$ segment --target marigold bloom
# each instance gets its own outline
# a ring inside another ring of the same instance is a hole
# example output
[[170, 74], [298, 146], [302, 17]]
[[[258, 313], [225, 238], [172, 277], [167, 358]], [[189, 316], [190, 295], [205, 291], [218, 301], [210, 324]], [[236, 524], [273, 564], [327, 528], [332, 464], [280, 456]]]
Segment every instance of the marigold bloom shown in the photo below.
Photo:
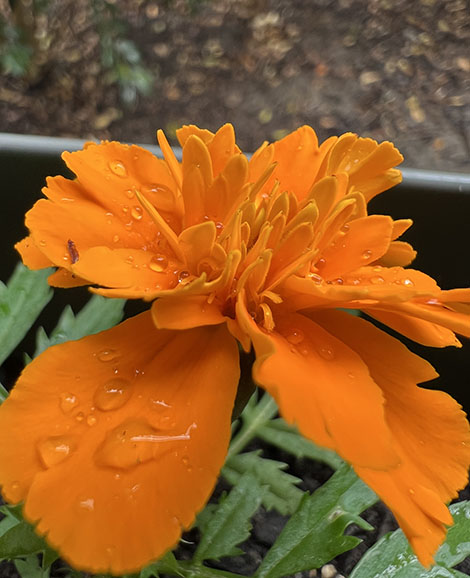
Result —
[[161, 132], [157, 135], [166, 160], [160, 160], [144, 149], [112, 142], [86, 145], [85, 150], [62, 155], [77, 179], [48, 178], [45, 194], [26, 215], [30, 236], [16, 246], [29, 268], [59, 267], [49, 278], [51, 285], [63, 287], [91, 284], [93, 292], [110, 297], [142, 298], [152, 302], [151, 309], [103, 333], [50, 348], [26, 368], [0, 411], [0, 481], [4, 498], [13, 504], [24, 500], [24, 515], [63, 557], [79, 569], [120, 573], [134, 571], [172, 547], [208, 499], [226, 454], [230, 433], [230, 420], [240, 372], [238, 342], [246, 352], [255, 347], [254, 381], [277, 399], [283, 417], [310, 439], [339, 453], [391, 508], [422, 563], [428, 566], [452, 519], [445, 504], [466, 484], [470, 455], [469, 427], [461, 408], [448, 394], [416, 387], [436, 377], [434, 369], [405, 346], [364, 319], [350, 315], [341, 309], [358, 309], [419, 343], [439, 347], [459, 344], [454, 332], [470, 337], [470, 289], [442, 291], [428, 275], [406, 268], [416, 255], [409, 244], [397, 240], [412, 222], [367, 213], [367, 201], [400, 181], [401, 154], [388, 141], [381, 144], [349, 134], [319, 144], [313, 130], [305, 126], [272, 145], [264, 144], [249, 161], [236, 146], [233, 128], [226, 124], [215, 134], [190, 125], [177, 132], [183, 151], [182, 163], [178, 162]]

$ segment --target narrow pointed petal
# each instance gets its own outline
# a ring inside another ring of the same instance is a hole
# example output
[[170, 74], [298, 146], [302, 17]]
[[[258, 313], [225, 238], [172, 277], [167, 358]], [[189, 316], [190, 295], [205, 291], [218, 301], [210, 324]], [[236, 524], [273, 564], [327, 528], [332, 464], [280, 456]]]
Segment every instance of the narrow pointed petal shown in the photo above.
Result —
[[177, 542], [183, 530], [189, 527], [209, 496], [225, 457], [230, 435], [230, 419], [239, 377], [237, 344], [224, 326], [175, 332], [155, 329], [149, 313], [144, 313], [108, 331], [49, 349], [26, 368], [10, 396], [0, 407], [0, 481], [4, 498], [13, 503], [25, 500], [24, 513], [27, 519], [37, 524], [36, 529], [73, 566], [93, 573], [108, 572], [119, 574], [135, 571], [163, 554]]

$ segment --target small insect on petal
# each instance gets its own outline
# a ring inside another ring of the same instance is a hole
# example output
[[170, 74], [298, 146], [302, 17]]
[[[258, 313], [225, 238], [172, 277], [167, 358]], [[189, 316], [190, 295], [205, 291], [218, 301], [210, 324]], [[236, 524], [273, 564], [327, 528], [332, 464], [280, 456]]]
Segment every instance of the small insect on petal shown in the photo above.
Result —
[[71, 259], [71, 263], [74, 264], [79, 260], [79, 253], [73, 241], [69, 239], [67, 242], [67, 248]]

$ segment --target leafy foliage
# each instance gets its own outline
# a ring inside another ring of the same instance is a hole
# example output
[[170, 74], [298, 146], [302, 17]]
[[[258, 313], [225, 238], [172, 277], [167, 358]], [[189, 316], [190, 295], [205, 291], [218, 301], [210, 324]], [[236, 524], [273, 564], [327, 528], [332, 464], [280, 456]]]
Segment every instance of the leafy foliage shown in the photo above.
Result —
[[120, 322], [123, 316], [123, 309], [126, 301], [122, 299], [107, 299], [98, 295], [94, 295], [76, 316], [70, 306], [65, 307], [56, 326], [48, 337], [43, 327], [39, 328], [36, 337], [36, 348], [34, 356], [37, 356], [49, 347], [66, 341], [79, 339], [87, 335], [91, 335], [110, 328]]
[[378, 578], [382, 577], [393, 578], [462, 578], [466, 575], [453, 568], [470, 555], [470, 502], [466, 501], [453, 504], [450, 508], [455, 524], [449, 529], [446, 541], [440, 548], [435, 557], [436, 565], [429, 569], [423, 568], [412, 551], [402, 531], [398, 530], [385, 536], [373, 547], [368, 551], [354, 569], [350, 578]]
[[47, 283], [47, 277], [53, 271], [49, 269], [37, 271], [31, 271], [19, 263], [7, 284], [0, 282], [0, 365], [7, 358], [24, 337], [52, 296], [52, 291]]

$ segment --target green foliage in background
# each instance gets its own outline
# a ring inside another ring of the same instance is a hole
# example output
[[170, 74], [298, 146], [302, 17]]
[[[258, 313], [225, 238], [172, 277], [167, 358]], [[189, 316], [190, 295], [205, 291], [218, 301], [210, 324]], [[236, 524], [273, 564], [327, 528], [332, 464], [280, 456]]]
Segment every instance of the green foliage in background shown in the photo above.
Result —
[[[367, 530], [373, 529], [360, 515], [377, 501], [377, 497], [334, 452], [317, 447], [278, 417], [275, 401], [266, 394], [260, 397], [255, 393], [234, 425], [234, 434], [222, 475], [229, 489], [207, 505], [195, 522], [199, 538], [191, 553], [180, 558], [178, 550], [167, 553], [162, 559], [125, 578], [157, 578], [165, 576], [188, 578], [242, 578], [237, 574], [212, 567], [214, 561], [243, 555], [243, 543], [250, 537], [253, 518], [262, 506], [266, 510], [274, 509], [289, 518], [273, 545], [267, 550], [252, 578], [280, 578], [321, 567], [342, 553], [354, 548], [361, 540], [345, 531], [352, 525]], [[349, 578], [464, 578], [454, 567], [470, 554], [470, 502], [461, 502], [450, 507], [456, 524], [449, 530], [447, 540], [436, 554], [436, 566], [426, 571], [418, 562], [401, 531], [386, 535], [364, 555]], [[69, 568], [22, 517], [21, 506], [3, 505], [0, 510], [0, 560], [11, 560], [22, 578], [90, 578], [88, 574]], [[51, 291], [47, 283], [48, 271], [31, 271], [20, 265], [6, 285], [0, 284], [0, 351], [3, 361], [16, 348], [51, 298]], [[42, 327], [36, 332], [36, 350], [25, 357], [26, 361], [52, 346], [109, 328], [122, 320], [124, 301], [93, 296], [77, 315], [68, 307], [60, 314], [56, 328], [48, 335]], [[257, 439], [297, 459], [321, 461], [335, 471], [329, 480], [313, 493], [299, 488], [300, 479], [290, 474], [286, 463], [264, 457], [260, 449], [253, 451], [252, 443]], [[0, 383], [0, 404], [9, 394]]]

